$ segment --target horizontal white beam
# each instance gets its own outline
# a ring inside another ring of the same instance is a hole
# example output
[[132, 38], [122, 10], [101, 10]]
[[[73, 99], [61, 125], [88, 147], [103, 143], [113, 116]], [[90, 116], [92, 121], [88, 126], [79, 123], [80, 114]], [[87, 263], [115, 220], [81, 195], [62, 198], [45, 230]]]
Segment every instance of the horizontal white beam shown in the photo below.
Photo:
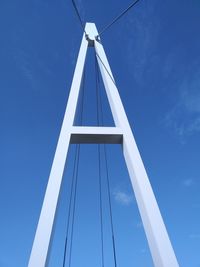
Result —
[[120, 128], [116, 127], [93, 127], [73, 126], [71, 129], [71, 136], [70, 143], [73, 144], [83, 143], [88, 144], [122, 144], [123, 136], [122, 130]]

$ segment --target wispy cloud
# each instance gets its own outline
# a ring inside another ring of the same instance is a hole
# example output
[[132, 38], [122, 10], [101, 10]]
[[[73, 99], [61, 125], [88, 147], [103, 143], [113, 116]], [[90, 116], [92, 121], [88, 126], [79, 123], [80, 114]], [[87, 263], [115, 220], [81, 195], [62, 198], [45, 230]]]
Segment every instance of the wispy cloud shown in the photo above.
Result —
[[185, 137], [196, 133], [200, 131], [200, 65], [199, 69], [193, 72], [193, 74], [189, 73], [187, 75], [182, 81], [177, 82], [176, 86], [178, 93], [176, 97], [176, 104], [168, 112], [165, 117], [165, 125], [169, 128], [173, 130], [183, 143], [185, 141]]
[[182, 185], [185, 187], [190, 187], [194, 184], [194, 180], [192, 179], [186, 179], [182, 181]]
[[[126, 48], [124, 51], [124, 56], [128, 65], [130, 71], [138, 85], [144, 86], [146, 83], [146, 79], [150, 74], [152, 70], [151, 66], [155, 64], [158, 60], [157, 48], [157, 43], [158, 35], [160, 31], [160, 24], [158, 23], [158, 19], [155, 15], [154, 17], [156, 1], [150, 5], [144, 1], [142, 4], [141, 2], [135, 10], [133, 16], [131, 16], [131, 13], [126, 17], [125, 24], [122, 24], [122, 30], [117, 34], [123, 35], [123, 32], [129, 32], [128, 42], [126, 44]], [[125, 26], [127, 31], [123, 31]]]
[[49, 49], [46, 53], [40, 55], [38, 49], [34, 49], [34, 46], [28, 38], [25, 31], [22, 29], [14, 33], [13, 32], [12, 41], [13, 43], [11, 52], [16, 66], [20, 74], [24, 81], [28, 84], [28, 88], [37, 91], [41, 84], [44, 78], [42, 77], [47, 75], [51, 78], [54, 74], [55, 65], [54, 65], [58, 59], [59, 55], [59, 52], [54, 50], [51, 54]]
[[24, 77], [31, 83], [34, 81], [33, 68], [30, 58], [30, 56], [26, 51], [21, 48], [20, 47], [17, 51], [17, 48], [14, 55], [16, 63], [21, 71]]
[[148, 251], [144, 248], [142, 248], [140, 251], [140, 253], [144, 254]]
[[114, 199], [119, 203], [123, 205], [127, 205], [126, 206], [130, 205], [133, 200], [133, 196], [132, 195], [120, 190], [114, 190], [113, 195], [114, 195]]
[[142, 221], [140, 221], [136, 223], [136, 228], [140, 229], [144, 227], [143, 226]]
[[200, 113], [200, 79], [199, 74], [200, 76], [200, 70], [199, 73], [198, 72], [195, 76], [197, 77], [191, 77], [191, 80], [186, 80], [182, 85], [183, 89], [181, 95], [181, 102], [184, 107], [188, 112], [195, 113]]
[[193, 233], [189, 235], [189, 238], [192, 239], [200, 239], [200, 234], [196, 233], [196, 234]]

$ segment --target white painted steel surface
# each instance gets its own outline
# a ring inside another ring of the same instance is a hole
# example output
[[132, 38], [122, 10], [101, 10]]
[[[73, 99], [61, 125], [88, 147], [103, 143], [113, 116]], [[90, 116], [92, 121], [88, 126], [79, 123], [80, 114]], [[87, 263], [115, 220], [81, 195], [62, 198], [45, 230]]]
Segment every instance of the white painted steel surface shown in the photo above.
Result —
[[117, 127], [113, 127], [99, 126], [72, 126], [70, 130], [71, 132], [71, 134], [95, 134], [93, 135], [97, 134], [108, 135], [106, 134], [118, 135], [122, 135], [123, 133], [121, 129], [122, 128]]
[[53, 226], [55, 219], [56, 211], [59, 195], [62, 179], [65, 163], [69, 145], [71, 134], [71, 126], [73, 125], [75, 114], [79, 93], [83, 70], [88, 43], [83, 35], [83, 37], [81, 45], [75, 70], [67, 105], [59, 138], [53, 162], [50, 174], [46, 191], [40, 216], [37, 228], [33, 245], [30, 257], [28, 267], [45, 267], [48, 260], [48, 252], [50, 245]]
[[[53, 227], [62, 179], [66, 158], [71, 137], [74, 136], [81, 142], [82, 138], [97, 138], [92, 141], [101, 141], [105, 140], [105, 136], [114, 138], [123, 136], [123, 140], [119, 141], [123, 146], [123, 151], [125, 159], [141, 216], [153, 260], [155, 267], [177, 267], [179, 266], [170, 241], [162, 218], [153, 192], [129, 124], [128, 120], [115, 84], [107, 58], [101, 43], [94, 39], [98, 34], [94, 23], [87, 23], [85, 29], [89, 39], [83, 36], [69, 97], [67, 106], [56, 150], [43, 204], [39, 220], [29, 262], [28, 267], [45, 267], [48, 260], [48, 251], [50, 246]], [[97, 58], [111, 109], [116, 127], [83, 127], [73, 126], [74, 119], [80, 88], [80, 86], [88, 44], [94, 46], [97, 54]]]

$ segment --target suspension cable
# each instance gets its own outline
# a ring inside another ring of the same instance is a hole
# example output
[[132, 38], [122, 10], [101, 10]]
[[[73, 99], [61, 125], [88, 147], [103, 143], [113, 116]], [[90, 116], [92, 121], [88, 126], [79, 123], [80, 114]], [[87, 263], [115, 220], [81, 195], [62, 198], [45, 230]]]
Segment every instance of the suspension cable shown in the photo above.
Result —
[[70, 194], [70, 198], [68, 212], [67, 226], [66, 231], [66, 235], [65, 239], [64, 250], [63, 261], [62, 266], [65, 267], [66, 260], [66, 256], [68, 240], [69, 227], [71, 211], [72, 203], [72, 196], [73, 192], [74, 184], [75, 179], [74, 179], [76, 171], [77, 159], [78, 150], [78, 146], [76, 144], [75, 156], [73, 168], [72, 180]]
[[105, 143], [103, 146], [104, 148], [104, 154], [106, 169], [106, 177], [108, 192], [109, 205], [110, 219], [111, 224], [112, 238], [113, 252], [115, 267], [117, 267], [116, 251], [115, 238], [114, 233], [113, 218], [112, 211], [111, 198], [111, 194], [109, 178], [108, 164], [107, 155], [107, 151]]
[[73, 6], [77, 16], [79, 20], [80, 24], [82, 28], [86, 35], [85, 27], [84, 29], [84, 24], [78, 9], [74, 0], [72, 0], [72, 4]]
[[[101, 241], [101, 253], [102, 263], [102, 267], [104, 267], [105, 262], [104, 257], [104, 245], [103, 228], [103, 217], [102, 200], [102, 182], [101, 165], [101, 157], [100, 144], [98, 144], [98, 167], [99, 185], [99, 199], [100, 217], [100, 223]], [[97, 72], [96, 65], [96, 57], [94, 53], [95, 63], [95, 68], [96, 92], [96, 96], [97, 114], [97, 125], [100, 126], [99, 106], [99, 93]]]
[[99, 182], [99, 199], [100, 215], [100, 224], [101, 240], [101, 253], [102, 263], [102, 267], [103, 267], [105, 263], [104, 256], [104, 244], [103, 227], [103, 217], [102, 200], [102, 181], [101, 166], [101, 162], [100, 158], [101, 158], [100, 148], [100, 144], [98, 144], [98, 166]]
[[116, 22], [126, 14], [131, 8], [137, 4], [140, 0], [137, 0], [135, 1], [130, 5], [119, 15], [111, 22], [102, 29], [98, 35], [98, 37], [100, 36], [108, 29]]
[[[108, 193], [109, 210], [111, 226], [112, 238], [113, 252], [115, 267], [117, 267], [116, 251], [115, 240], [114, 231], [113, 218], [112, 211], [111, 198], [111, 194], [109, 178], [109, 171], [108, 167], [107, 152], [106, 146], [104, 143], [103, 147], [105, 163], [106, 171], [106, 178]], [[102, 99], [101, 92], [100, 89], [98, 94], [99, 98], [99, 102], [100, 110], [102, 125], [104, 125], [103, 108], [102, 103]], [[97, 61], [97, 58], [96, 60], [96, 67], [97, 75], [98, 89], [100, 86], [100, 73]]]
[[[99, 37], [106, 31], [115, 23], [127, 13], [131, 8], [137, 4], [140, 0], [137, 0], [135, 1], [131, 4], [121, 13], [108, 24], [101, 30], [97, 37]], [[80, 13], [74, 0], [72, 0], [72, 4], [74, 8], [75, 12], [77, 16], [81, 26], [86, 35], [87, 35], [86, 31], [85, 30], [84, 23], [81, 17]]]
[[113, 78], [111, 73], [109, 71], [105, 64], [98, 53], [96, 52], [95, 51], [96, 55], [100, 61], [102, 65], [108, 74], [111, 80], [116, 87], [116, 84], [114, 78]]
[[72, 252], [73, 239], [74, 227], [75, 212], [76, 206], [77, 187], [78, 177], [79, 166], [80, 152], [80, 144], [76, 145], [78, 146], [77, 159], [76, 169], [75, 184], [74, 196], [73, 203], [72, 219], [71, 236], [70, 240], [69, 255], [69, 267], [71, 266]]

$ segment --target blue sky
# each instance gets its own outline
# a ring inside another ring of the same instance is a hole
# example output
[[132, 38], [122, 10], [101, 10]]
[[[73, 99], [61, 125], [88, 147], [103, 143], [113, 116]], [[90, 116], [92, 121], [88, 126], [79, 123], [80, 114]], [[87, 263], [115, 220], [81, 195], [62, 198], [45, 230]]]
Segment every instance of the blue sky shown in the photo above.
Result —
[[[200, 267], [199, 251], [200, 247], [200, 92], [200, 37], [199, 33], [200, 21], [200, 2], [196, 0], [189, 1], [181, 0], [157, 1], [141, 0], [137, 6], [111, 28], [101, 36], [120, 94], [157, 199], [179, 262], [181, 267]], [[0, 140], [0, 212], [0, 267], [26, 267], [29, 256], [59, 133], [82, 35], [82, 31], [70, 1], [36, 0], [0, 0], [0, 119], [1, 123]], [[119, 146], [109, 146], [108, 154], [118, 266], [126, 266], [149, 267], [153, 265], [124, 162]], [[72, 257], [72, 267], [87, 266], [101, 266], [99, 237], [100, 237], [97, 172], [97, 146], [81, 146], [80, 175], [78, 189]], [[64, 179], [55, 234], [49, 266], [61, 266], [63, 252], [67, 210], [74, 152], [73, 146], [70, 150], [66, 173]], [[131, 3], [126, 0], [122, 1], [110, 0], [105, 1], [79, 0], [77, 4], [84, 21], [95, 22], [99, 30]], [[84, 112], [84, 124], [90, 124], [95, 122], [94, 87], [94, 57], [91, 50], [88, 55], [86, 72], [87, 106]], [[110, 226], [107, 204], [106, 187], [103, 192], [104, 218], [104, 230], [106, 266], [113, 266]], [[113, 123], [104, 98], [106, 124]]]

